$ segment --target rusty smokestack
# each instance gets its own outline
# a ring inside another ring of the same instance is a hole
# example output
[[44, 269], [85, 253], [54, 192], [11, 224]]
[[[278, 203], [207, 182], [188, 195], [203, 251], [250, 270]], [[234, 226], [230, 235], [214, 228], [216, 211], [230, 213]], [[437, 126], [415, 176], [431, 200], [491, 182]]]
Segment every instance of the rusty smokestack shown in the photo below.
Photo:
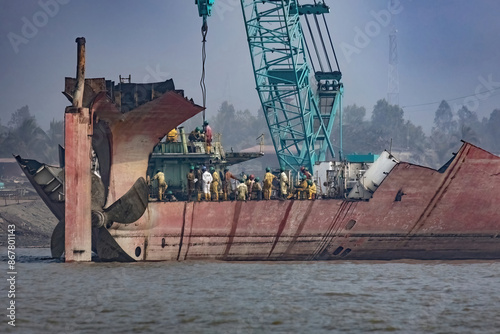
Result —
[[80, 37], [76, 39], [77, 47], [77, 62], [76, 83], [75, 90], [73, 96], [73, 107], [81, 108], [83, 104], [83, 98], [85, 78], [85, 45], [86, 41], [84, 37]]

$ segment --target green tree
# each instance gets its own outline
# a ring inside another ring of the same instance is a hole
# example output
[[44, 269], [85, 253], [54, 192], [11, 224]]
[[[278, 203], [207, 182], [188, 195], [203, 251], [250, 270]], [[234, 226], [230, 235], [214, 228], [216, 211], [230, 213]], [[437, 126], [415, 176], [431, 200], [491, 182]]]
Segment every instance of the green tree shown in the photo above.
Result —
[[24, 121], [31, 118], [35, 118], [31, 114], [27, 105], [25, 105], [13, 113], [11, 115], [11, 119], [8, 124], [10, 128], [17, 128], [21, 127]]
[[372, 146], [380, 150], [387, 149], [391, 146], [391, 141], [393, 147], [397, 147], [401, 148], [406, 147], [407, 141], [407, 128], [405, 127], [404, 112], [398, 105], [391, 105], [384, 99], [378, 101], [374, 107], [371, 118], [371, 125], [369, 129], [369, 135], [371, 134], [369, 141]]
[[[458, 130], [457, 122], [453, 118], [453, 114], [451, 108], [447, 102], [443, 100], [436, 111], [434, 119], [434, 126], [432, 129], [430, 139], [430, 147], [434, 153], [434, 158], [432, 159], [433, 167], [439, 167], [449, 160], [452, 156], [452, 153], [457, 150], [460, 145], [460, 141], [457, 140]], [[465, 115], [465, 111], [463, 111], [463, 115]]]
[[438, 108], [435, 113], [434, 121], [434, 125], [435, 129], [440, 131], [447, 135], [452, 135], [457, 129], [457, 124], [454, 120], [452, 111], [450, 106], [444, 99], [440, 104]]
[[485, 125], [486, 129], [486, 133], [487, 149], [496, 152], [500, 152], [500, 109], [494, 109], [491, 113]]

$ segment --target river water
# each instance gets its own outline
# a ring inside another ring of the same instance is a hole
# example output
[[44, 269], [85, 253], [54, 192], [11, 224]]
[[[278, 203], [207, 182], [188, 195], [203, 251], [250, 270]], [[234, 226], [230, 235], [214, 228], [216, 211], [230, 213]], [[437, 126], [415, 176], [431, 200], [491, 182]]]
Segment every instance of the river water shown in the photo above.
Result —
[[[15, 307], [16, 327], [8, 325], [7, 308], [11, 299], [7, 297], [9, 286], [4, 278], [0, 298], [0, 306], [4, 311], [0, 333], [133, 333], [429, 333], [500, 333], [500, 261], [434, 262], [281, 262], [277, 263], [257, 262], [197, 262], [107, 263], [66, 264], [49, 259], [49, 249], [16, 249]], [[8, 278], [7, 251], [2, 251], [3, 275]]]

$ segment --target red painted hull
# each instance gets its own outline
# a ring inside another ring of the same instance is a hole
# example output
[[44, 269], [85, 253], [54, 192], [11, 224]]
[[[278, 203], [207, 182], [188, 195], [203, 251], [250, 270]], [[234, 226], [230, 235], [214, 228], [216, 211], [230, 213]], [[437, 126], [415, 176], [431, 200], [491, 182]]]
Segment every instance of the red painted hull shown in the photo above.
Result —
[[[147, 211], [138, 222], [128, 225], [114, 224], [109, 230], [122, 249], [134, 259], [155, 261], [167, 260], [206, 259], [233, 260], [311, 260], [355, 259], [359, 260], [424, 259], [500, 259], [500, 158], [466, 142], [443, 174], [433, 169], [400, 162], [390, 173], [369, 201], [356, 202], [330, 199], [311, 201], [296, 201], [202, 202], [149, 203]], [[399, 191], [404, 193], [400, 201], [395, 200]]]

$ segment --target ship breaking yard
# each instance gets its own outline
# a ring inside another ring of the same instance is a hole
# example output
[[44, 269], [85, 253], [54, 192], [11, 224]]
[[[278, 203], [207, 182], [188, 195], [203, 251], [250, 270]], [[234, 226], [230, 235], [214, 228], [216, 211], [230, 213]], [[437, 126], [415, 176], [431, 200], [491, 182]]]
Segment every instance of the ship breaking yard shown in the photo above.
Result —
[[[403, 161], [388, 149], [380, 154], [343, 154], [341, 145], [337, 153], [331, 140], [335, 117], [341, 117], [344, 88], [340, 68], [327, 25], [306, 37], [289, 31], [303, 31], [301, 19], [324, 17], [330, 10], [325, 3], [301, 5], [295, 1], [241, 1], [257, 90], [278, 162], [258, 175], [233, 175], [230, 169], [242, 162], [263, 158], [262, 145], [259, 152], [236, 152], [224, 148], [219, 137], [215, 136], [206, 117], [205, 44], [213, 1], [196, 1], [202, 22], [202, 101], [195, 101], [174, 85], [174, 78], [159, 82], [135, 83], [121, 77], [118, 83], [105, 78], [85, 78], [87, 40], [77, 37], [77, 78], [65, 78], [63, 93], [70, 103], [64, 112], [64, 147], [60, 147], [60, 164], [56, 166], [17, 155], [15, 159], [40, 197], [58, 221], [51, 237], [51, 255], [67, 262], [107, 261], [171, 261], [194, 260], [263, 261], [356, 260], [433, 260], [500, 259], [500, 214], [498, 210], [500, 179], [500, 158], [467, 141], [441, 168], [435, 169]], [[314, 35], [321, 40], [329, 70], [314, 68], [314, 53], [318, 52]], [[197, 115], [203, 115], [203, 125], [191, 131], [181, 125]], [[312, 38], [315, 48], [307, 43]]]
[[[496, 82], [499, 48], [498, 40], [500, 3], [492, 1], [373, 0], [367, 1], [311, 0], [214, 0], [138, 2], [131, 0], [101, 2], [49, 0], [0, 3], [0, 32], [11, 29], [0, 43], [2, 77], [0, 119], [0, 224], [6, 294], [0, 299], [7, 333], [327, 333], [497, 333], [500, 326], [500, 123], [500, 81]], [[54, 117], [45, 133], [27, 105], [13, 112], [7, 124], [4, 111], [28, 102], [45, 121]], [[4, 55], [7, 39], [15, 56]], [[21, 29], [10, 28], [18, 16]], [[401, 96], [398, 65], [401, 69]]]

